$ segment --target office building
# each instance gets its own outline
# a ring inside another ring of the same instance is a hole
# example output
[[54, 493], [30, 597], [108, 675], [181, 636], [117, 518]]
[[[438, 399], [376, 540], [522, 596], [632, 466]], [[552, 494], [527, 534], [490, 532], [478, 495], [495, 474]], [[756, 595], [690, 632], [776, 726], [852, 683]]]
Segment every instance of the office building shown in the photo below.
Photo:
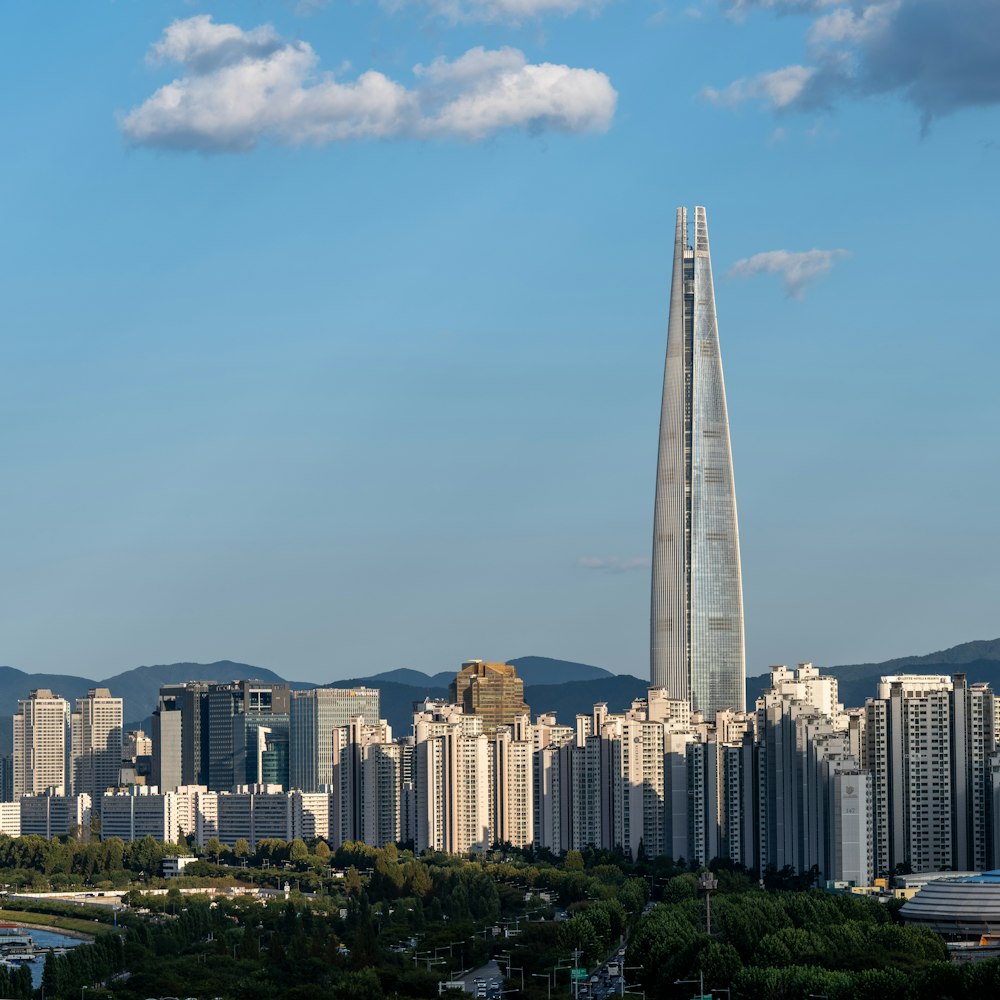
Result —
[[318, 792], [331, 785], [333, 778], [333, 755], [334, 731], [350, 724], [352, 717], [359, 716], [371, 724], [377, 723], [380, 717], [380, 693], [377, 688], [320, 688], [293, 692], [290, 701], [289, 784], [291, 788], [309, 792]]
[[87, 793], [93, 802], [98, 802], [106, 790], [118, 787], [121, 767], [123, 744], [123, 699], [112, 696], [108, 688], [96, 688], [88, 691], [86, 697], [77, 699], [76, 708], [71, 717], [71, 754], [72, 782], [74, 794]]
[[165, 685], [160, 688], [157, 707], [152, 716], [152, 740], [153, 744], [152, 783], [165, 792], [183, 785], [208, 785], [208, 692], [211, 682], [193, 681], [180, 684]]
[[289, 746], [290, 714], [240, 714], [233, 717], [233, 761], [234, 785], [268, 784], [289, 788]]
[[666, 688], [672, 698], [686, 700], [710, 722], [720, 709], [745, 709], [745, 664], [743, 607], [736, 503], [729, 429], [718, 333], [705, 209], [695, 208], [694, 246], [689, 243], [687, 209], [677, 209], [677, 215], [655, 495], [651, 615], [651, 687]]
[[67, 791], [66, 768], [66, 728], [69, 706], [67, 701], [46, 689], [38, 689], [30, 692], [29, 698], [18, 701], [18, 711], [13, 718], [13, 791], [15, 800], [25, 795], [41, 794], [50, 791], [62, 796]]
[[153, 752], [153, 740], [141, 729], [127, 731], [123, 736], [122, 749], [122, 760], [136, 763], [140, 758], [151, 757]]
[[[238, 769], [235, 757], [237, 741], [246, 753], [246, 717], [264, 718], [275, 717], [287, 717], [289, 713], [289, 688], [285, 682], [266, 682], [258, 680], [240, 680], [219, 684], [209, 684], [207, 695], [208, 711], [208, 786], [210, 790], [220, 791], [232, 789], [237, 783]], [[245, 760], [239, 769], [245, 768]]]
[[479, 660], [464, 661], [455, 681], [450, 685], [450, 698], [453, 703], [461, 706], [465, 713], [479, 716], [483, 722], [483, 731], [489, 735], [495, 733], [500, 726], [511, 726], [519, 716], [526, 714], [530, 711], [524, 700], [524, 686], [513, 665], [504, 663], [492, 663]]

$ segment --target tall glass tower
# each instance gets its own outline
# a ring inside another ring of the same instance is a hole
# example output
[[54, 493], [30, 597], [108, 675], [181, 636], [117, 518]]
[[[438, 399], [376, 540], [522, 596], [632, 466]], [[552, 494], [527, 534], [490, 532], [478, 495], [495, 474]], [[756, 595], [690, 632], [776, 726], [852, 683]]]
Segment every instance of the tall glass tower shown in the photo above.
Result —
[[695, 207], [693, 247], [689, 241], [687, 208], [677, 210], [666, 358], [661, 411], [654, 521], [651, 617], [651, 686], [667, 688], [671, 697], [687, 700], [710, 721], [720, 709], [745, 709], [745, 657], [741, 575], [736, 505], [730, 438], [718, 333], [705, 208]]

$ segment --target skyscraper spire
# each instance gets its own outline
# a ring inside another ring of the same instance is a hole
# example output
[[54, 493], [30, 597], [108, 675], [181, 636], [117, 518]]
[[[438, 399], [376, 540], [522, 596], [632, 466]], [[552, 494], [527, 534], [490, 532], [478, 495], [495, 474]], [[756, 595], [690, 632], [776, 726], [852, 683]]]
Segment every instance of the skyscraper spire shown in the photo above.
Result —
[[672, 697], [689, 701], [693, 709], [712, 719], [718, 709], [745, 709], [745, 662], [742, 593], [737, 517], [729, 428], [719, 342], [705, 208], [695, 207], [694, 247], [689, 244], [687, 208], [678, 208], [661, 413], [654, 518], [651, 618], [651, 685], [668, 689]]

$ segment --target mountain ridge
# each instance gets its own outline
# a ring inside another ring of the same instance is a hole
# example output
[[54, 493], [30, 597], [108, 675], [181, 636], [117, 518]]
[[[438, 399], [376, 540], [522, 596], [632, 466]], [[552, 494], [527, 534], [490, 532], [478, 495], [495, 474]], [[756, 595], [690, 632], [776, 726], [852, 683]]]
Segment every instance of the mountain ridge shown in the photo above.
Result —
[[[929, 674], [941, 674], [966, 673], [970, 682], [988, 682], [995, 691], [1000, 691], [1000, 639], [988, 640], [974, 640], [928, 654], [906, 656], [878, 662], [820, 667], [821, 671], [838, 679], [839, 700], [846, 707], [862, 707], [866, 698], [875, 696], [879, 677], [907, 671]], [[750, 707], [769, 683], [769, 672], [747, 678], [747, 703]]]
[[[267, 681], [286, 680], [272, 669], [230, 660], [220, 660], [205, 664], [193, 662], [140, 666], [97, 680], [69, 674], [29, 673], [12, 666], [0, 666], [0, 751], [9, 752], [12, 715], [20, 698], [27, 697], [31, 689], [48, 688], [72, 703], [93, 687], [106, 687], [124, 700], [126, 727], [148, 724], [161, 685], [193, 680], [226, 681], [249, 677]], [[525, 696], [533, 715], [552, 711], [567, 723], [577, 714], [589, 714], [594, 703], [607, 701], [610, 711], [622, 711], [637, 697], [643, 697], [649, 681], [626, 674], [616, 674], [603, 667], [548, 657], [528, 655], [504, 661], [514, 664], [525, 683]], [[1000, 639], [971, 641], [931, 653], [900, 657], [876, 663], [846, 664], [821, 669], [840, 681], [840, 699], [848, 708], [863, 705], [865, 698], [873, 696], [879, 676], [909, 670], [945, 674], [967, 672], [970, 682], [986, 681], [1000, 692]], [[458, 670], [427, 674], [408, 668], [396, 668], [365, 676], [323, 683], [287, 680], [291, 688], [378, 686], [382, 693], [382, 713], [398, 734], [409, 732], [412, 705], [427, 698], [446, 699], [448, 686]], [[767, 684], [768, 674], [747, 677], [747, 699], [750, 706]]]

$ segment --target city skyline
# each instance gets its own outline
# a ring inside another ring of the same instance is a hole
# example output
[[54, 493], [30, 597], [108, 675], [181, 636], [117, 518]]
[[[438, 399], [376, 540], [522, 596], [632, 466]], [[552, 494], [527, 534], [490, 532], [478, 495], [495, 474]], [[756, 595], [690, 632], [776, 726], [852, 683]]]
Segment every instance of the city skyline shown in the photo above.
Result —
[[[996, 635], [998, 464], [987, 461], [1000, 411], [991, 376], [1000, 360], [994, 300], [1000, 10], [982, 0], [868, 5], [755, 3], [635, 4], [406, 4], [150, 4], [3, 8], [0, 29], [19, 41], [0, 71], [12, 99], [0, 112], [5, 141], [0, 336], [5, 471], [0, 662], [28, 671], [107, 677], [141, 663], [236, 660], [319, 682], [405, 666], [435, 673], [471, 657], [557, 656], [643, 677], [648, 661], [650, 495], [675, 204], [705, 204], [711, 212], [739, 499], [748, 673], [776, 662], [870, 662]], [[262, 95], [247, 80], [268, 67], [282, 85]], [[235, 88], [239, 121], [211, 98]]]

